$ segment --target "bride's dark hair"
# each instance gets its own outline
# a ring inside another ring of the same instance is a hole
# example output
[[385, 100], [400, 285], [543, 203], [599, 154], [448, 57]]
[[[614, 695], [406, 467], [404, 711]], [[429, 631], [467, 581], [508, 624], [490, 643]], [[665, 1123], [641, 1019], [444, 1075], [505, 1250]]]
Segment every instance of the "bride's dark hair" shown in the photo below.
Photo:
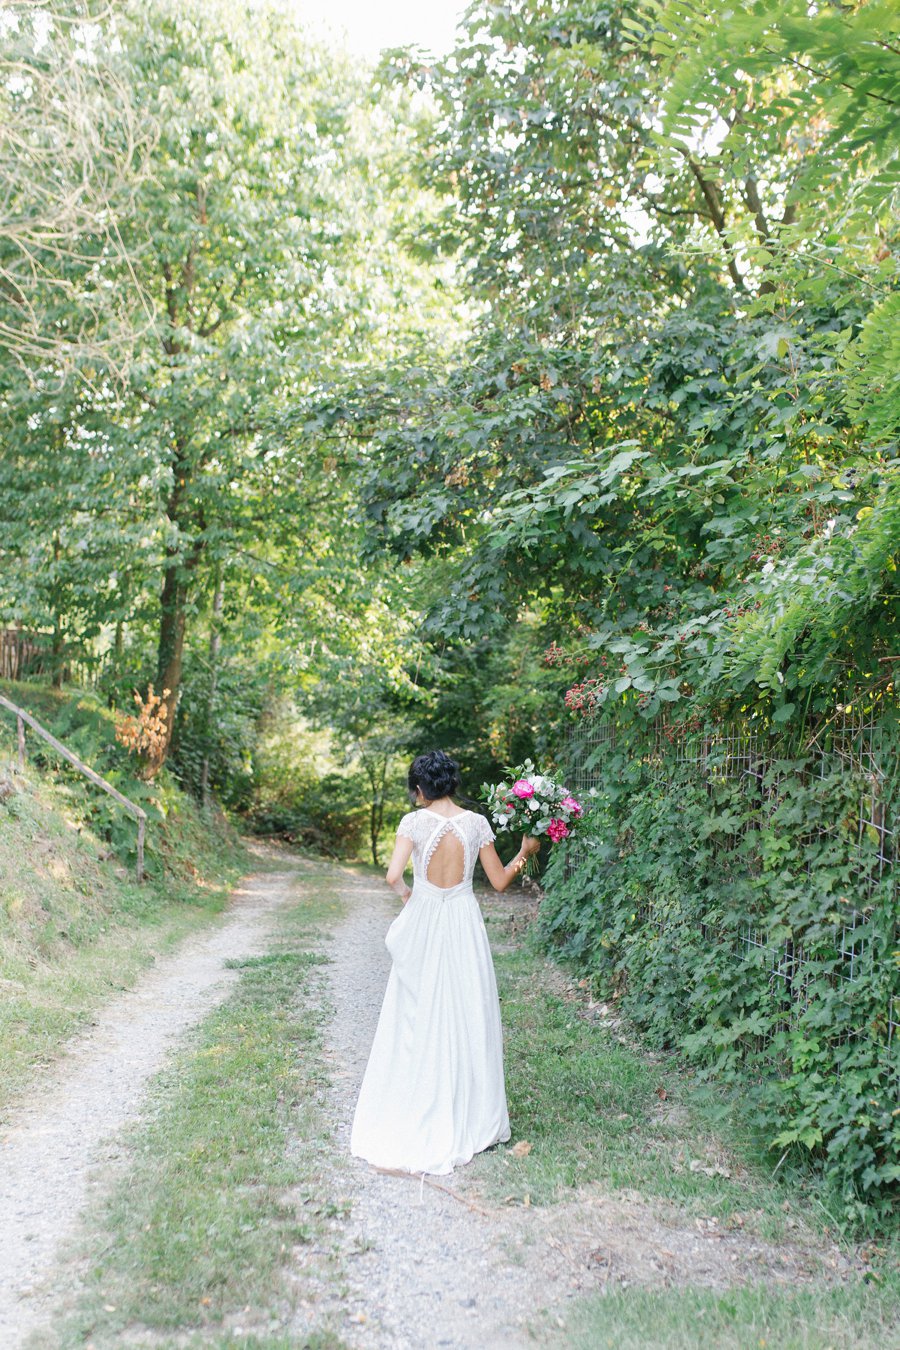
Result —
[[461, 783], [458, 764], [442, 750], [434, 750], [416, 757], [411, 764], [408, 775], [408, 784], [411, 803], [415, 804], [416, 792], [418, 788], [427, 800], [434, 801], [446, 796], [452, 796], [459, 791]]

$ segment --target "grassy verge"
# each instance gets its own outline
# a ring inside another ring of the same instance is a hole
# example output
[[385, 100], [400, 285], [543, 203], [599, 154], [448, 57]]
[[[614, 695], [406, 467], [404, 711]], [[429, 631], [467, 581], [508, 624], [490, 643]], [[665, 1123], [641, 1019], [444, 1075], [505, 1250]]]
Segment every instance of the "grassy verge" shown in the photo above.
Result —
[[510, 1113], [518, 1136], [533, 1144], [531, 1152], [519, 1162], [517, 1184], [538, 1204], [552, 1203], [567, 1189], [596, 1181], [613, 1190], [631, 1189], [678, 1205], [685, 1213], [727, 1220], [753, 1211], [762, 1236], [779, 1239], [787, 1231], [786, 1196], [751, 1159], [726, 1146], [710, 1124], [708, 1098], [693, 1095], [674, 1058], [648, 1054], [622, 1036], [619, 1028], [583, 1018], [577, 1003], [554, 992], [538, 974], [544, 962], [525, 948], [496, 958], [506, 1040]]
[[[546, 1205], [575, 1197], [581, 1187], [595, 1186], [609, 1192], [629, 1192], [668, 1221], [689, 1226], [699, 1219], [715, 1219], [722, 1230], [735, 1230], [776, 1243], [801, 1241], [812, 1246], [838, 1237], [833, 1221], [812, 1193], [801, 1194], [777, 1177], [724, 1099], [694, 1083], [672, 1056], [647, 1054], [614, 1019], [586, 1015], [582, 1005], [527, 945], [510, 951], [501, 942], [495, 958], [504, 1020], [508, 1094], [514, 1140], [532, 1145], [526, 1156], [504, 1155], [503, 1165], [480, 1168], [479, 1183], [491, 1200]], [[839, 1287], [824, 1281], [795, 1289], [755, 1283], [721, 1292], [698, 1288], [619, 1288], [581, 1300], [566, 1318], [566, 1333], [553, 1343], [577, 1347], [641, 1347], [797, 1347], [880, 1346], [900, 1342], [900, 1240], [888, 1233], [880, 1244], [868, 1243], [856, 1274]], [[502, 932], [502, 916], [488, 925], [495, 937]]]
[[[38, 764], [31, 757], [25, 777], [10, 773], [0, 809], [0, 1111], [40, 1065], [49, 1061], [107, 997], [131, 985], [146, 966], [222, 909], [238, 876], [248, 868], [247, 853], [224, 821], [208, 819], [170, 782], [155, 789], [155, 816], [150, 829], [151, 871], [145, 884], [136, 885], [128, 851], [134, 834], [132, 822], [117, 818], [115, 827], [128, 833], [125, 855], [110, 838], [108, 801], [92, 786], [58, 774], [50, 763]], [[74, 696], [43, 690], [37, 701], [16, 687], [12, 696], [37, 708], [43, 720], [62, 735], [70, 724], [77, 751], [92, 762], [99, 762], [113, 735], [107, 712]], [[0, 764], [13, 756], [14, 726], [0, 723]], [[119, 785], [124, 792], [148, 790], [119, 776]]]
[[[239, 963], [240, 978], [227, 1000], [200, 1025], [190, 1044], [155, 1082], [143, 1123], [134, 1131], [132, 1161], [96, 1220], [86, 1289], [80, 1309], [52, 1333], [53, 1350], [92, 1344], [97, 1350], [123, 1344], [279, 1348], [288, 1346], [324, 1350], [341, 1345], [329, 1326], [328, 1304], [340, 1275], [329, 1237], [342, 1213], [322, 1173], [322, 1148], [327, 1136], [320, 1105], [323, 1077], [320, 1049], [323, 1012], [318, 992], [317, 926], [338, 913], [328, 871], [303, 872], [295, 902], [281, 913], [277, 936], [266, 955]], [[297, 1304], [304, 1298], [312, 1310], [301, 1333], [295, 1326]]]
[[897, 1345], [896, 1307], [892, 1311], [890, 1298], [865, 1286], [837, 1289], [780, 1289], [759, 1285], [733, 1288], [725, 1293], [694, 1289], [656, 1291], [632, 1289], [584, 1300], [568, 1320], [565, 1345], [573, 1350], [703, 1350], [710, 1346], [720, 1350], [832, 1350]]

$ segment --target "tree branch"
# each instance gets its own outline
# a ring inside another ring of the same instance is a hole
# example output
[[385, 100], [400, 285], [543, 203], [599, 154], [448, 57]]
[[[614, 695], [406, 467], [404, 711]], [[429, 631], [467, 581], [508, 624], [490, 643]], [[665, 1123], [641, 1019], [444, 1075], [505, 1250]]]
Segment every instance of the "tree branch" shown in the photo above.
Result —
[[754, 217], [758, 237], [761, 243], [766, 244], [770, 239], [770, 230], [759, 194], [757, 181], [754, 175], [750, 174], [746, 178], [744, 186], [744, 201]]
[[[772, 48], [762, 47], [768, 53], [779, 57], [788, 63], [815, 75], [820, 79], [824, 81], [835, 78], [829, 71], [820, 69], [785, 53], [775, 52]], [[837, 83], [843, 88], [854, 94], [862, 93], [865, 97], [874, 99], [893, 108], [900, 106], [900, 101], [876, 93], [870, 90], [862, 90], [844, 80], [838, 79]]]
[[723, 208], [715, 185], [705, 178], [699, 165], [687, 150], [679, 148], [700, 188], [707, 205], [710, 219], [725, 248], [728, 270], [736, 287], [742, 291], [746, 289], [744, 280], [737, 267], [732, 246], [727, 236], [727, 227]]

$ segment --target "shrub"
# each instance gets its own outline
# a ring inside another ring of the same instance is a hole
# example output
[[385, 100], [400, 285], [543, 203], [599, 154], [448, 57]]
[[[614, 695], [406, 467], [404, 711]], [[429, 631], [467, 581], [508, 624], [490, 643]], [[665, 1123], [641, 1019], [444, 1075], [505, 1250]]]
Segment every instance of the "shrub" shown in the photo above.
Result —
[[366, 849], [369, 821], [368, 786], [362, 774], [331, 772], [288, 793], [260, 799], [248, 816], [250, 827], [257, 833], [277, 836], [330, 856], [353, 858], [362, 856]]

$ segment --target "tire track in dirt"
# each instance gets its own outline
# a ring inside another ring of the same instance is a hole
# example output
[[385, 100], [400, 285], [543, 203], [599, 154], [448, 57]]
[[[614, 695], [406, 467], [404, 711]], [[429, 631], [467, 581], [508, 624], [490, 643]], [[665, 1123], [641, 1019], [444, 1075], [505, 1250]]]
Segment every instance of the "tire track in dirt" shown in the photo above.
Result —
[[[490, 1150], [450, 1176], [425, 1182], [378, 1173], [348, 1154], [351, 1119], [388, 976], [389, 959], [382, 939], [396, 908], [378, 883], [337, 866], [327, 885], [340, 893], [344, 917], [323, 940], [330, 958], [317, 999], [324, 992], [334, 1013], [325, 1038], [330, 1084], [323, 1102], [330, 1130], [320, 1143], [322, 1176], [333, 1197], [351, 1201], [350, 1217], [335, 1224], [332, 1258], [343, 1271], [337, 1284], [315, 1281], [316, 1252], [295, 1254], [294, 1279], [313, 1299], [298, 1298], [288, 1331], [301, 1345], [326, 1311], [345, 1344], [358, 1350], [515, 1350], [567, 1343], [564, 1325], [572, 1297], [619, 1287], [723, 1289], [762, 1280], [787, 1286], [847, 1278], [849, 1264], [829, 1243], [769, 1243], [748, 1233], [708, 1231], [675, 1207], [632, 1192], [608, 1192], [594, 1184], [550, 1206], [528, 1209], [492, 1205], [481, 1194], [482, 1183], [504, 1163], [504, 1149]], [[86, 1210], [130, 1156], [121, 1132], [142, 1110], [145, 1089], [185, 1033], [224, 1000], [240, 973], [224, 963], [265, 952], [278, 910], [322, 882], [322, 867], [291, 859], [289, 871], [252, 876], [242, 884], [220, 923], [189, 940], [99, 1013], [95, 1024], [19, 1105], [13, 1121], [0, 1128], [0, 1348], [21, 1350], [35, 1331], [50, 1329], [73, 1276], [71, 1254]], [[545, 978], [555, 989], [559, 974], [548, 966]], [[489, 904], [508, 919], [502, 900]]]
[[444, 1350], [515, 1350], [536, 1343], [527, 1331], [526, 1318], [534, 1309], [533, 1272], [515, 1256], [523, 1237], [510, 1231], [506, 1214], [487, 1215], [475, 1197], [465, 1194], [473, 1167], [427, 1181], [384, 1174], [349, 1155], [351, 1120], [391, 965], [383, 936], [397, 909], [380, 884], [348, 878], [342, 885], [346, 913], [328, 945], [328, 994], [334, 1013], [326, 1038], [331, 1083], [328, 1108], [337, 1147], [335, 1182], [353, 1205], [343, 1242], [349, 1287], [340, 1337], [361, 1350]]

